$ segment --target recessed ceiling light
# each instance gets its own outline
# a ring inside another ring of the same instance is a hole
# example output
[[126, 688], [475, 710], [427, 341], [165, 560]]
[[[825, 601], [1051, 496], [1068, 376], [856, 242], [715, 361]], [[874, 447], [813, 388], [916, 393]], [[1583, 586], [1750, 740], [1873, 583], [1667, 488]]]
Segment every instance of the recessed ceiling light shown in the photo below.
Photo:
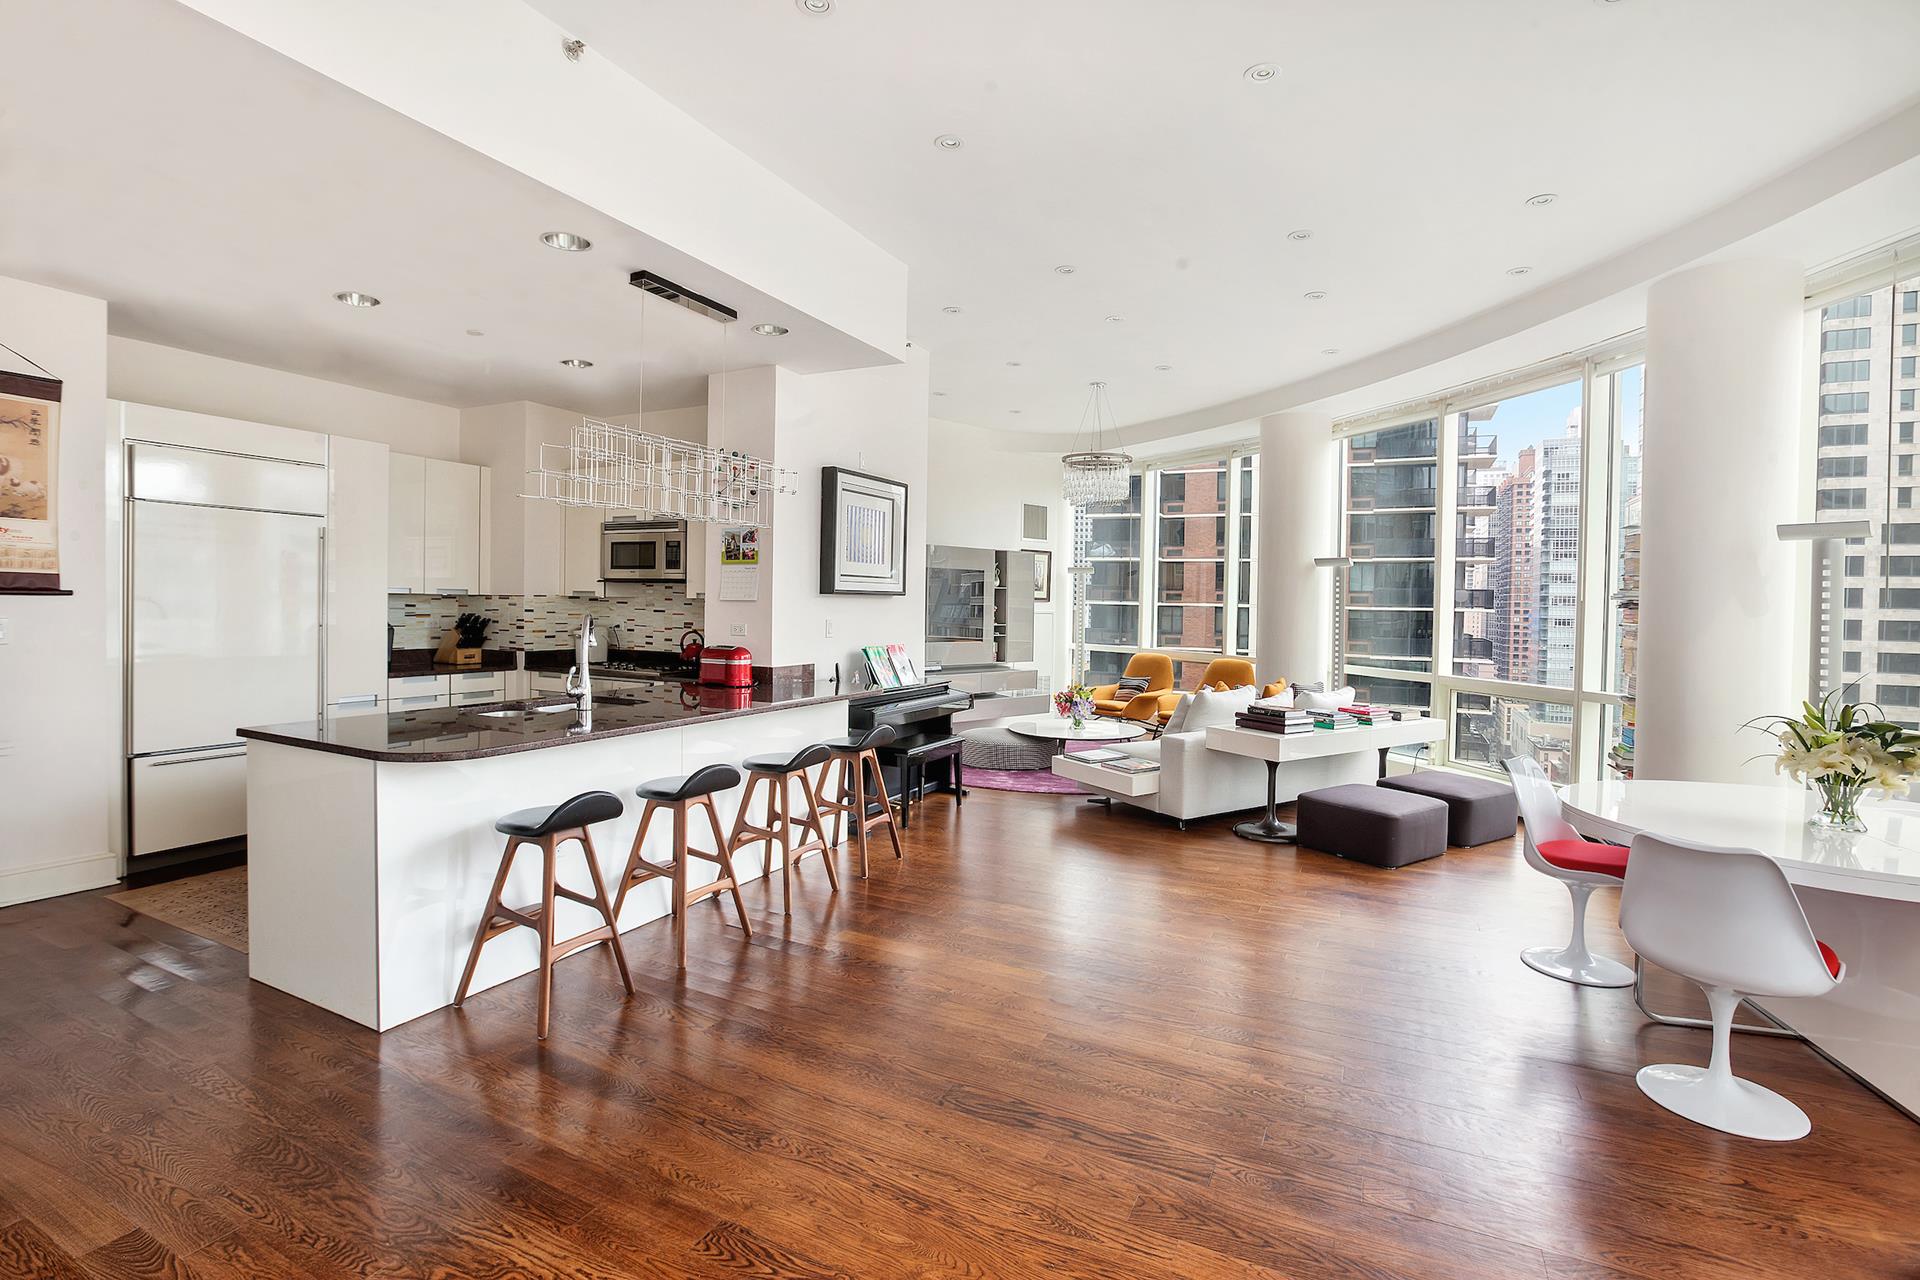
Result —
[[540, 237], [543, 243], [552, 248], [566, 252], [583, 252], [592, 248], [592, 243], [587, 237], [574, 233], [562, 231], [549, 231]]
[[467, 336], [474, 337], [480, 337], [484, 336], [484, 331], [476, 328], [470, 328], [465, 331]]
[[1277, 65], [1270, 63], [1256, 63], [1246, 68], [1243, 74], [1246, 79], [1257, 82], [1268, 82], [1277, 78], [1279, 74], [1279, 69]]
[[1514, 277], [1525, 276], [1531, 273], [1531, 268], [1526, 266], [1516, 266], [1506, 269], [1506, 275]]
[[760, 335], [773, 337], [784, 336], [790, 332], [788, 328], [776, 324], [763, 322], [752, 326], [752, 332]]
[[936, 397], [945, 397], [948, 393], [942, 390], [935, 390], [930, 393]]
[[964, 140], [957, 135], [949, 134], [943, 134], [937, 136], [934, 140], [935, 145], [942, 150], [953, 151], [964, 147]]
[[1339, 354], [1340, 350], [1339, 348], [1326, 348], [1321, 351], [1321, 355], [1331, 356]]
[[1534, 207], [1544, 207], [1554, 204], [1559, 197], [1557, 193], [1543, 192], [1531, 196], [1526, 199], [1525, 204]]
[[943, 313], [949, 315], [957, 315], [962, 313], [962, 309], [957, 306], [948, 306], [941, 309]]
[[594, 362], [588, 360], [577, 358], [567, 358], [560, 361], [563, 366], [571, 368], [579, 369], [592, 368]]
[[1172, 371], [1173, 365], [1164, 363], [1155, 365], [1154, 367], [1156, 371]]
[[1294, 230], [1287, 233], [1288, 240], [1297, 242], [1311, 240], [1314, 234], [1311, 230], [1303, 228]]
[[1063, 275], [1070, 275], [1075, 273], [1076, 268], [1071, 265], [1062, 264], [1054, 268], [1055, 273]]
[[1304, 299], [1312, 301], [1326, 300], [1328, 294], [1324, 291], [1315, 290], [1307, 292], [1302, 295]]
[[1023, 413], [1023, 410], [1016, 408], [1009, 411], [1012, 415], [1019, 415]]
[[1006, 363], [1007, 367], [1022, 367], [1022, 362], [1018, 361], [1007, 361]]
[[1124, 321], [1125, 317], [1117, 314], [1111, 314], [1104, 317], [1105, 322], [1110, 323], [1119, 323]]
[[831, 12], [834, 7], [834, 0], [795, 0], [796, 6], [802, 12], [811, 15], [823, 15]]
[[371, 308], [381, 305], [381, 300], [373, 295], [356, 291], [336, 292], [333, 296], [336, 301], [349, 306], [359, 308]]

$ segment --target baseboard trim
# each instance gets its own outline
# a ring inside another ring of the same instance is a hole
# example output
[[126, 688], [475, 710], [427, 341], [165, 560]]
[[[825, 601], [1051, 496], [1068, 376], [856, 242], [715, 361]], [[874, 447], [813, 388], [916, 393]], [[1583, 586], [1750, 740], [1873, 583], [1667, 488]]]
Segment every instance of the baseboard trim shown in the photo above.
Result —
[[29, 866], [0, 869], [0, 908], [107, 886], [119, 879], [119, 858], [110, 852], [42, 863]]

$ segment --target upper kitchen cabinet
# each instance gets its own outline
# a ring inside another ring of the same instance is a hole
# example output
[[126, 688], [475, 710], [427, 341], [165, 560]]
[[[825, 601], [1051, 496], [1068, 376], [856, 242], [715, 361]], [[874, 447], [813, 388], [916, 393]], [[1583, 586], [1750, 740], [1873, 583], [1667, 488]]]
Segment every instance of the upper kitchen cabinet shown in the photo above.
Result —
[[485, 594], [490, 588], [488, 468], [394, 453], [389, 458], [389, 592], [425, 594]]
[[385, 593], [393, 561], [389, 529], [392, 470], [389, 449], [383, 444], [333, 435], [328, 441], [328, 478], [325, 617], [326, 699], [330, 714], [341, 714], [340, 708], [375, 703], [384, 696], [387, 673], [386, 634], [387, 613]]

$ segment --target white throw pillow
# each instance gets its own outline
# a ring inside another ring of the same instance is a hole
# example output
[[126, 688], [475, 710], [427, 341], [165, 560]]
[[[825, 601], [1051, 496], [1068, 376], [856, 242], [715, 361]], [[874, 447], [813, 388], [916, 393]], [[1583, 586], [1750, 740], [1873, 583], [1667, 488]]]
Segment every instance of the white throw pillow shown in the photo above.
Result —
[[1296, 696], [1295, 705], [1300, 709], [1314, 711], [1330, 711], [1354, 704], [1355, 692], [1354, 687], [1349, 686], [1329, 692], [1303, 691]]
[[1183, 732], [1194, 695], [1188, 694], [1182, 694], [1168, 720], [1164, 732], [1169, 734]]
[[1264, 709], [1273, 710], [1282, 710], [1295, 708], [1295, 696], [1290, 686], [1269, 697], [1255, 699], [1253, 706]]
[[1234, 725], [1236, 716], [1251, 705], [1257, 692], [1251, 685], [1225, 691], [1201, 689], [1182, 701], [1181, 708], [1185, 713], [1177, 728], [1170, 722], [1168, 732], [1194, 733], [1213, 727], [1226, 727]]

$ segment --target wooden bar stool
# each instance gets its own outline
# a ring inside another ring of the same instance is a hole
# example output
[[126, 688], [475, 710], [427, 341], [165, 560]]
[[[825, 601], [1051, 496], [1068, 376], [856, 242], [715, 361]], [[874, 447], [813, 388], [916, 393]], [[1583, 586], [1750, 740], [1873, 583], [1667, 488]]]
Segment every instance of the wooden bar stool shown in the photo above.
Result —
[[[874, 827], [885, 826], [897, 858], [904, 857], [890, 799], [882, 775], [876, 749], [894, 740], [895, 732], [890, 725], [881, 724], [862, 735], [830, 740], [824, 744], [831, 752], [816, 790], [821, 798], [816, 812], [822, 820], [830, 816], [834, 822], [833, 845], [840, 846], [843, 820], [850, 814], [863, 878], [868, 875], [868, 834]], [[827, 784], [836, 765], [841, 769], [837, 789], [830, 789]], [[868, 790], [869, 770], [872, 786]]]
[[[724, 891], [730, 891], [743, 932], [751, 939], [751, 931], [730, 856], [730, 849], [711, 797], [714, 793], [731, 789], [741, 781], [740, 771], [730, 765], [713, 763], [687, 776], [657, 779], [641, 784], [635, 792], [646, 804], [614, 903], [616, 917], [627, 893], [635, 886], [657, 877], [670, 880], [676, 966], [683, 970], [686, 965], [686, 912], [693, 904]], [[672, 812], [673, 860], [667, 867], [647, 861], [642, 856], [643, 842], [652, 819], [663, 809]], [[702, 809], [713, 831], [717, 849], [711, 853], [689, 845], [689, 810]], [[688, 858], [698, 858], [718, 864], [720, 875], [710, 883], [689, 890], [687, 880]]]
[[[516, 811], [496, 821], [495, 830], [508, 838], [483, 917], [453, 1003], [457, 1009], [464, 1002], [484, 944], [518, 926], [533, 929], [539, 937], [538, 1039], [548, 1035], [553, 962], [602, 939], [608, 941], [628, 995], [634, 991], [616, 926], [617, 909], [610, 903], [588, 828], [590, 824], [619, 818], [625, 810], [620, 798], [602, 790], [579, 794], [558, 805]], [[519, 847], [533, 844], [543, 851], [543, 893], [540, 903], [516, 909], [502, 906], [500, 897]], [[556, 883], [556, 850], [567, 839], [580, 842], [594, 888], [590, 897]], [[604, 923], [566, 940], [553, 939], [553, 918], [557, 898], [564, 898], [598, 910]]]
[[[763, 841], [767, 847], [764, 876], [771, 875], [776, 844], [781, 854], [783, 913], [791, 915], [791, 866], [808, 852], [821, 852], [832, 889], [837, 892], [838, 881], [821, 814], [821, 804], [808, 771], [829, 761], [830, 749], [824, 744], [812, 744], [790, 755], [750, 757], [744, 761], [748, 779], [728, 845], [730, 853]], [[758, 826], [749, 819], [755, 789], [763, 784], [768, 788], [768, 826]], [[806, 801], [807, 811], [796, 818], [792, 810], [790, 788], [797, 778]]]

